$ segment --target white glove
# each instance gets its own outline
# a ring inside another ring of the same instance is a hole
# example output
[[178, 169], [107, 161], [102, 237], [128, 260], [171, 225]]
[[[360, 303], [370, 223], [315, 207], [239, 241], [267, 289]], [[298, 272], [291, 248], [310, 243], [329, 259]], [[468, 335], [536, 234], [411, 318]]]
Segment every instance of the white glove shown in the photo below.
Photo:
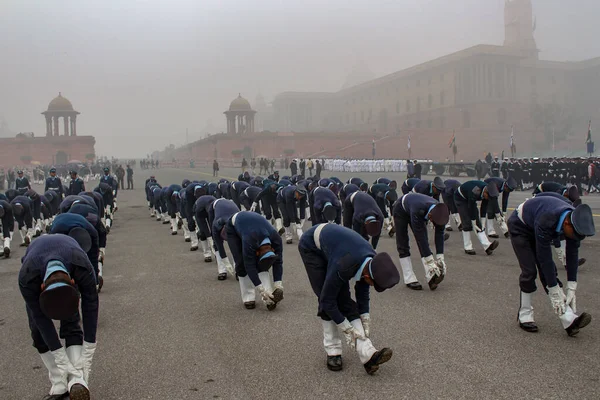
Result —
[[102, 262], [104, 262], [105, 254], [105, 248], [99, 248], [99, 258], [101, 258]]
[[440, 276], [441, 274], [440, 269], [433, 257], [433, 255], [430, 255], [430, 256], [422, 258], [422, 262], [424, 266], [426, 273], [426, 277], [428, 281], [432, 276], [436, 275]]
[[112, 192], [113, 196], [117, 195], [116, 194], [116, 192], [114, 189]]
[[564, 293], [558, 284], [556, 286], [547, 288], [549, 293], [549, 297], [553, 308], [556, 314], [560, 316], [564, 314], [566, 310], [566, 298]]
[[365, 314], [361, 314], [360, 317], [363, 327], [365, 333], [365, 337], [367, 337], [367, 339], [370, 335], [370, 314], [368, 313], [363, 313]]
[[84, 341], [82, 353], [81, 357], [83, 368], [84, 380], [89, 383], [89, 376], [91, 372], [92, 362], [93, 358], [96, 348], [96, 343], [90, 343]]
[[273, 297], [272, 293], [268, 292], [264, 287], [262, 284], [256, 287], [260, 294], [263, 301], [266, 305], [274, 304]]
[[497, 222], [501, 223], [505, 223], [506, 222], [505, 217], [502, 213], [497, 213], [499, 214], [495, 214], [495, 218]]
[[338, 326], [344, 333], [347, 345], [354, 349], [356, 346], [356, 340], [359, 339], [365, 340], [366, 338], [355, 328], [352, 325], [346, 318], [341, 324], [338, 324]]
[[444, 260], [444, 254], [437, 254], [435, 258], [435, 261], [441, 272], [441, 273], [445, 275], [447, 268], [447, 267]]
[[480, 229], [477, 223], [477, 220], [472, 220], [471, 223], [472, 221], [472, 226], [475, 232], [478, 233], [484, 231], [481, 228]]
[[283, 291], [283, 286], [282, 281], [276, 281], [274, 284], [274, 289], [279, 289]]
[[258, 205], [258, 203], [254, 202], [251, 207], [250, 210], [251, 212], [255, 212], [256, 209]]
[[577, 287], [577, 282], [575, 281], [568, 281], [567, 283], [566, 298], [566, 304], [572, 308], [573, 312], [577, 313], [576, 312], [576, 295], [575, 295]]

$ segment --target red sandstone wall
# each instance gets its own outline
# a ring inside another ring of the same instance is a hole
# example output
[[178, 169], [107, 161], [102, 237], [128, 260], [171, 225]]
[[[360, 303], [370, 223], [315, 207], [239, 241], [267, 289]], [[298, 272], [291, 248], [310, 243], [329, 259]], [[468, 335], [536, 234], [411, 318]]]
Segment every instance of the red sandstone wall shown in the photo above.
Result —
[[22, 156], [30, 156], [32, 161], [37, 161], [43, 164], [54, 164], [56, 161], [56, 156], [59, 151], [63, 151], [67, 156], [67, 160], [76, 159], [86, 162], [85, 155], [94, 153], [95, 138], [91, 136], [78, 136], [74, 137], [62, 136], [57, 137], [21, 138], [4, 138], [0, 139], [0, 166], [7, 168], [17, 165], [23, 165]]

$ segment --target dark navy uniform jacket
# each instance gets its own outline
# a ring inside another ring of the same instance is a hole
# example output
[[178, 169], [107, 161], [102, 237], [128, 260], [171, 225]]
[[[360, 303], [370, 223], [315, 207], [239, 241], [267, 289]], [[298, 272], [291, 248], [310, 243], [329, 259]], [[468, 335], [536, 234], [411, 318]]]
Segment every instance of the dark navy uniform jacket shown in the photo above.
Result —
[[41, 205], [41, 215], [43, 219], [49, 219], [53, 216], [52, 211], [52, 207], [49, 200], [48, 199], [45, 195], [41, 196], [40, 195]]
[[31, 201], [31, 205], [32, 215], [35, 220], [37, 220], [41, 219], [41, 198], [39, 194], [32, 190], [30, 190], [26, 192], [25, 196], [29, 198]]
[[[297, 200], [295, 194], [297, 186], [291, 185], [284, 188], [278, 193], [277, 198], [278, 203], [283, 204], [288, 214], [288, 216], [292, 222], [300, 223], [300, 219], [301, 220], [305, 219], [306, 215], [306, 205], [307, 201], [306, 196], [301, 197], [300, 200]], [[299, 219], [297, 212], [299, 206]]]
[[362, 184], [366, 183], [360, 178], [356, 177], [352, 177], [346, 182], [349, 184], [354, 184], [360, 188]]
[[[4, 209], [4, 215], [1, 220], [2, 226], [2, 231], [5, 238], [9, 238], [14, 229], [14, 219], [12, 211], [12, 208], [10, 204], [7, 200], [0, 200], [0, 207]], [[4, 246], [1, 243], [0, 246]]]
[[10, 203], [14, 211], [14, 205], [18, 203], [23, 206], [23, 213], [20, 215], [13, 214], [18, 224], [19, 229], [20, 229], [26, 226], [28, 228], [33, 228], [33, 221], [32, 206], [33, 208], [32, 202], [28, 197], [24, 196], [17, 196]]
[[458, 180], [450, 179], [444, 181], [445, 187], [443, 191], [443, 193], [444, 197], [451, 196], [453, 196], [456, 190], [461, 184]]
[[441, 192], [434, 193], [433, 184], [433, 182], [429, 180], [421, 180], [415, 184], [412, 190], [412, 192], [425, 195], [432, 197], [436, 200], [439, 201], [440, 194]]
[[231, 198], [230, 191], [230, 183], [226, 181], [227, 182], [221, 182], [217, 184], [217, 188], [216, 192], [215, 197], [220, 198], [224, 198], [229, 199]]
[[117, 180], [111, 175], [103, 175], [100, 180], [100, 183], [106, 183], [110, 185], [115, 192], [115, 196], [118, 184]]
[[346, 184], [340, 189], [339, 193], [339, 197], [342, 203], [344, 203], [345, 199], [350, 195], [355, 192], [360, 190], [360, 189], [357, 185], [351, 184]]
[[567, 188], [567, 187], [559, 183], [555, 182], [543, 182], [543, 183], [537, 186], [534, 190], [533, 195], [537, 195], [538, 193], [547, 192], [553, 192], [562, 194]]
[[383, 214], [376, 202], [369, 194], [358, 191], [347, 197], [344, 203], [343, 221], [345, 227], [350, 228], [360, 233], [363, 237], [367, 235], [362, 235], [366, 218], [372, 216], [376, 218], [376, 220], [382, 223], [384, 219]]
[[323, 178], [318, 181], [318, 185], [320, 186], [329, 188], [335, 191], [336, 194], [338, 191], [337, 183], [331, 179], [327, 178]]
[[193, 207], [193, 212], [199, 229], [203, 236], [210, 237], [211, 233], [208, 222], [209, 215], [208, 210], [211, 205], [216, 199], [213, 195], [205, 195], [198, 198], [195, 203]]
[[279, 175], [276, 176], [275, 174], [270, 174], [272, 175], [269, 175], [267, 179], [277, 182], [279, 181]]
[[272, 225], [262, 216], [252, 212], [242, 211], [235, 214], [235, 222], [232, 221], [235, 231], [242, 241], [242, 252], [244, 267], [250, 279], [255, 286], [261, 285], [261, 281], [258, 275], [259, 272], [257, 264], [258, 258], [256, 253], [264, 239], [268, 238], [271, 242], [271, 246], [277, 256], [275, 261], [272, 266], [273, 277], [274, 281], [281, 281], [283, 274], [283, 250], [281, 237]]
[[174, 218], [176, 213], [180, 211], [180, 199], [179, 194], [182, 190], [182, 186], [177, 184], [172, 184], [166, 189], [165, 193], [165, 199], [170, 216]]
[[71, 206], [68, 212], [70, 213], [79, 215], [83, 217], [92, 224], [98, 233], [98, 243], [100, 248], [106, 248], [107, 231], [102, 221], [97, 208], [87, 203], [79, 202]]
[[100, 218], [104, 218], [105, 210], [103, 199], [102, 195], [97, 192], [94, 191], [90, 192], [84, 192], [79, 195], [90, 202], [88, 200], [92, 200], [94, 204], [95, 204], [97, 209], [98, 215]]
[[214, 244], [222, 258], [227, 257], [222, 237], [221, 236], [219, 226], [217, 226], [216, 221], [220, 219], [227, 221], [231, 216], [240, 211], [236, 204], [232, 200], [224, 199], [217, 199], [208, 206], [208, 220], [211, 230]]
[[393, 193], [394, 197], [393, 201], [397, 200], [397, 195], [395, 189], [390, 188], [388, 184], [373, 184], [369, 189], [369, 194], [375, 199], [381, 210], [381, 211], [386, 219], [389, 215], [387, 210], [387, 206], [389, 201], [386, 197], [388, 193]]
[[[239, 200], [242, 205], [248, 210], [249, 210], [257, 197], [262, 191], [263, 189], [259, 187], [254, 186], [250, 186], [243, 191], [239, 196]], [[256, 208], [256, 212], [260, 213], [260, 206]]]
[[49, 176], [51, 177], [46, 178], [44, 192], [51, 190], [57, 193], [61, 198], [64, 196], [63, 187], [61, 179], [57, 176], [53, 177]]
[[97, 230], [87, 219], [80, 215], [73, 213], [68, 213], [64, 214], [59, 214], [53, 221], [50, 233], [53, 234], [61, 234], [68, 235], [70, 230], [76, 227], [80, 227], [86, 230], [92, 239], [92, 245], [90, 249], [87, 253], [87, 256], [92, 265], [97, 277], [98, 273], [99, 240]]
[[[463, 199], [468, 201], [469, 205], [478, 201], [482, 200], [483, 190], [488, 184], [483, 181], [476, 180], [472, 180], [466, 182], [459, 186], [455, 192], [455, 196], [459, 196]], [[472, 192], [475, 187], [481, 188], [479, 196]]]
[[46, 271], [46, 267], [49, 261], [56, 260], [62, 262], [73, 280], [81, 296], [81, 309], [83, 316], [84, 341], [95, 344], [98, 318], [98, 296], [96, 288], [96, 280], [94, 270], [86, 254], [73, 238], [60, 234], [45, 235], [37, 239], [30, 244], [23, 258], [18, 280], [20, 289], [28, 310], [46, 345], [53, 351], [63, 347], [53, 323], [42, 311], [39, 302], [39, 298], [41, 294], [41, 287]]
[[337, 213], [335, 220], [335, 224], [341, 224], [341, 204], [338, 198], [330, 189], [319, 186], [309, 193], [309, 202], [311, 211], [312, 225], [316, 225], [319, 223], [324, 223], [328, 222], [322, 215], [324, 205], [328, 202], [335, 208]]
[[50, 204], [50, 209], [51, 215], [55, 215], [58, 214], [61, 200], [58, 196], [54, 191], [46, 191], [43, 196], [47, 199], [49, 204]]
[[[432, 255], [429, 245], [427, 229], [427, 221], [426, 216], [432, 206], [438, 204], [438, 201], [429, 196], [417, 193], [410, 193], [401, 197], [395, 204], [393, 210], [394, 217], [407, 216], [422, 258]], [[436, 254], [444, 254], [444, 227], [435, 226], [435, 236]]]
[[403, 182], [401, 189], [403, 194], [405, 194], [409, 193], [420, 180], [419, 178], [409, 178]]
[[389, 179], [384, 177], [380, 177], [382, 178], [378, 178], [374, 183], [375, 184], [386, 184], [388, 185], [393, 181]]
[[503, 213], [506, 213], [508, 205], [509, 195], [512, 190], [508, 191], [505, 190], [506, 186], [506, 180], [503, 179], [499, 177], [491, 177], [486, 179], [485, 178], [484, 182], [489, 183], [494, 183], [502, 194], [502, 208], [501, 208]]
[[[376, 253], [368, 242], [357, 233], [353, 231], [335, 224], [321, 224], [312, 227], [301, 236], [299, 247], [301, 252], [308, 251], [319, 255], [327, 260], [327, 264], [316, 268], [307, 266], [307, 273], [325, 277], [321, 292], [318, 296], [319, 300], [319, 313], [324, 312], [337, 324], [342, 323], [346, 317], [339, 311], [338, 298], [341, 290], [344, 290], [368, 257], [374, 257]], [[369, 313], [369, 285], [361, 279], [355, 283], [355, 295], [359, 314]], [[319, 236], [315, 239], [315, 231], [321, 227]]]
[[[537, 196], [528, 200], [523, 203], [520, 221], [527, 227], [531, 237], [535, 242], [536, 258], [544, 275], [548, 287], [552, 287], [557, 284], [556, 275], [556, 268], [552, 256], [551, 246], [559, 237], [565, 233], [562, 230], [562, 224], [567, 213], [576, 209], [569, 202], [552, 196]], [[580, 245], [580, 241], [566, 238], [566, 265], [568, 281], [577, 281], [578, 257], [578, 250]], [[518, 216], [517, 210], [512, 214]]]
[[151, 201], [151, 187], [158, 184], [156, 180], [157, 179], [153, 179], [149, 178], [145, 181], [145, 187], [146, 197], [147, 201]]
[[31, 189], [31, 186], [27, 177], [23, 176], [22, 178], [17, 177], [15, 183], [15, 188], [20, 195], [24, 194], [27, 190]]
[[66, 194], [69, 195], [76, 195], [82, 192], [85, 192], [85, 186], [84, 182], [81, 178], [77, 177], [78, 178], [72, 179], [70, 181], [68, 190]]
[[240, 193], [248, 187], [251, 185], [247, 182], [243, 181], [235, 181], [237, 182], [233, 182], [230, 186], [230, 193], [233, 195], [234, 192], [239, 196]]

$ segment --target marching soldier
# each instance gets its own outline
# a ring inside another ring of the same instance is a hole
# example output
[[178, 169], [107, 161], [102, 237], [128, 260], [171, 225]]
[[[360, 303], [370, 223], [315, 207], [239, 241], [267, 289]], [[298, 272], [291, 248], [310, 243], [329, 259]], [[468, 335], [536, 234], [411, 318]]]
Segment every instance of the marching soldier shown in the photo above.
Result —
[[241, 180], [231, 183], [230, 188], [230, 199], [233, 200], [237, 207], [241, 209], [241, 205], [239, 197], [242, 192], [251, 185], [249, 183]]
[[70, 172], [71, 180], [69, 184], [68, 193], [67, 191], [66, 195], [77, 195], [82, 192], [85, 192], [85, 185], [83, 180], [79, 177], [78, 178], [78, 174], [76, 170], [71, 170]]
[[414, 187], [420, 180], [419, 178], [407, 178], [403, 183], [401, 187], [402, 193], [405, 194], [411, 192]]
[[52, 167], [49, 171], [50, 175], [47, 179], [46, 177], [44, 192], [51, 190], [57, 193], [61, 199], [66, 195], [63, 191], [63, 186], [60, 178], [56, 176], [56, 168]]
[[339, 197], [342, 204], [344, 203], [347, 197], [351, 195], [351, 194], [360, 190], [357, 185], [351, 184], [346, 184], [340, 189], [339, 193]]
[[540, 193], [546, 192], [550, 192], [557, 193], [563, 196], [568, 199], [576, 205], [578, 205], [581, 201], [578, 190], [576, 186], [572, 186], [568, 188], [560, 183], [547, 181], [537, 185], [532, 194], [535, 196]]
[[[29, 247], [22, 261], [22, 265], [19, 275], [19, 287], [25, 302], [33, 343], [48, 371], [51, 387], [49, 394], [45, 399], [69, 399], [90, 400], [90, 395], [88, 382], [96, 346], [96, 335], [98, 316], [98, 295], [94, 270], [81, 244], [72, 237], [60, 234], [42, 236]], [[60, 321], [60, 338], [54, 326], [53, 320]], [[83, 331], [80, 323], [79, 302], [80, 297], [83, 320]], [[65, 339], [65, 349], [59, 339]], [[77, 238], [83, 241], [85, 236], [81, 235]]]
[[285, 187], [281, 184], [281, 180], [279, 183], [269, 180], [265, 180], [263, 183], [263, 189], [255, 198], [250, 211], [255, 211], [261, 201], [262, 201], [262, 210], [266, 219], [270, 221], [274, 219], [274, 225], [280, 235], [284, 233], [285, 229], [283, 225], [282, 217], [279, 208], [277, 199], [278, 193]]
[[[378, 370], [380, 365], [390, 360], [393, 353], [390, 348], [376, 349], [369, 338], [371, 326], [369, 296], [370, 286], [374, 286], [377, 292], [382, 292], [395, 286], [399, 281], [399, 274], [390, 256], [386, 253], [376, 253], [367, 241], [355, 232], [334, 224], [320, 224], [310, 228], [301, 238], [298, 248], [312, 288], [318, 299], [318, 315], [322, 320], [324, 338], [323, 342], [327, 356], [327, 369], [339, 372], [343, 367], [341, 330], [349, 346], [357, 351], [360, 360], [368, 374], [373, 374]], [[350, 291], [350, 281], [355, 278], [355, 287], [356, 301], [352, 299]]]
[[[262, 188], [254, 186], [248, 186], [239, 196], [240, 204], [244, 206], [245, 210], [248, 211], [252, 209], [252, 206], [255, 201], [256, 197], [262, 192]], [[261, 214], [261, 203], [260, 201], [253, 211], [258, 212], [256, 213]], [[262, 208], [264, 209], [264, 204]]]
[[178, 231], [178, 224], [177, 217], [180, 213], [180, 200], [179, 193], [183, 190], [181, 185], [173, 184], [168, 186], [166, 190], [166, 195], [164, 201], [166, 201], [167, 211], [169, 215], [172, 235], [177, 235]]
[[[536, 290], [536, 277], [539, 270], [541, 283], [548, 294], [552, 306], [568, 336], [576, 336], [581, 329], [591, 323], [591, 315], [587, 313], [577, 314], [576, 299], [578, 260], [578, 252], [580, 241], [595, 234], [595, 228], [591, 208], [584, 203], [575, 207], [562, 199], [549, 196], [540, 196], [527, 200], [518, 206], [509, 219], [508, 223], [513, 247], [521, 268], [520, 283], [520, 306], [518, 316], [519, 326], [527, 332], [537, 332], [538, 328], [534, 320], [532, 301], [533, 294]], [[554, 241], [559, 239], [562, 234], [566, 239], [567, 287], [566, 296], [558, 283], [555, 265], [552, 258], [551, 246]]]
[[[279, 302], [283, 301], [283, 286], [282, 282], [283, 270], [283, 249], [280, 235], [267, 220], [253, 212], [240, 211], [227, 220], [224, 228], [228, 244], [235, 262], [235, 269], [239, 280], [243, 303], [248, 310], [254, 308], [255, 298], [255, 287], [259, 293], [268, 310], [273, 311]], [[272, 269], [273, 280], [268, 272]]]
[[391, 212], [392, 205], [398, 198], [396, 190], [391, 188], [388, 184], [373, 184], [369, 189], [369, 194], [373, 197], [380, 208], [382, 213], [384, 217], [384, 222], [383, 229], [387, 231], [390, 237], [394, 235], [394, 229], [388, 210], [388, 208]]
[[457, 229], [460, 225], [460, 217], [456, 206], [454, 200], [454, 194], [458, 188], [462, 184], [458, 181], [453, 179], [449, 179], [444, 181], [445, 188], [442, 192], [442, 197], [444, 204], [446, 204], [449, 210], [450, 218], [445, 228], [446, 231], [452, 231], [453, 229], [450, 223], [450, 220], [453, 220], [457, 227]]
[[[425, 269], [425, 274], [430, 290], [435, 290], [445, 277], [446, 269], [444, 258], [444, 227], [449, 219], [448, 207], [429, 196], [417, 193], [409, 193], [401, 197], [394, 205], [393, 212], [394, 224], [397, 230], [396, 243], [399, 254], [404, 281], [407, 287], [414, 290], [422, 290], [422, 286], [418, 281], [413, 270], [410, 255], [408, 228], [410, 226], [418, 246], [421, 256], [421, 260]], [[435, 228], [435, 237], [436, 253], [435, 258], [429, 247], [427, 225], [430, 220]]]
[[[200, 241], [200, 245], [203, 251], [204, 262], [212, 262], [212, 254], [213, 244], [211, 230], [209, 226], [209, 214], [207, 210], [216, 199], [213, 195], [203, 195], [197, 199], [192, 209], [197, 227], [197, 233], [193, 231], [192, 235], [196, 234]], [[219, 278], [219, 280], [226, 279], [226, 274], [224, 278]]]
[[491, 164], [491, 169], [492, 177], [500, 177], [500, 163], [498, 159], [498, 157], [495, 157], [493, 162]]
[[459, 212], [462, 228], [465, 254], [475, 255], [476, 253], [472, 245], [470, 232], [475, 229], [477, 236], [487, 255], [491, 255], [500, 243], [496, 239], [491, 244], [486, 234], [481, 225], [477, 203], [484, 199], [497, 198], [499, 194], [498, 189], [494, 183], [487, 184], [483, 181], [472, 180], [466, 182], [459, 186], [455, 192], [454, 197], [455, 204]]

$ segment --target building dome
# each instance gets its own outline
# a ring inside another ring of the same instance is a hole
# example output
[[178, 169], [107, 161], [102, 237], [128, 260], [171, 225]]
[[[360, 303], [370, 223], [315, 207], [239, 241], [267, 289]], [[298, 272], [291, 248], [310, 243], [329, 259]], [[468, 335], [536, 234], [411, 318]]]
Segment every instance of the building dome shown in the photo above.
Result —
[[49, 104], [48, 107], [48, 111], [74, 111], [74, 109], [72, 103], [59, 92], [58, 96], [53, 99]]
[[241, 97], [241, 94], [239, 94], [238, 97], [233, 100], [230, 104], [229, 111], [252, 111], [252, 109], [250, 103], [245, 98]]

